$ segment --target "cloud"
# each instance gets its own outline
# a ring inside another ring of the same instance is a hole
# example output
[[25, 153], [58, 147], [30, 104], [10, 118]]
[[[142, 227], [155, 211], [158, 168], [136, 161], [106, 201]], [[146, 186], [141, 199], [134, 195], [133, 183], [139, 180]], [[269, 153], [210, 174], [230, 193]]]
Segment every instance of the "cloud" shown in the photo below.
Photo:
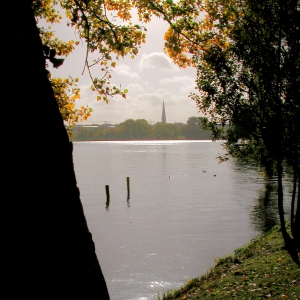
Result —
[[159, 84], [171, 90], [184, 95], [189, 96], [190, 92], [194, 92], [196, 84], [195, 83], [195, 78], [185, 75], [183, 76], [175, 76], [172, 78], [164, 78], [159, 81]]
[[158, 52], [154, 52], [148, 55], [146, 54], [143, 54], [141, 59], [139, 65], [140, 70], [149, 69], [162, 69], [168, 71], [174, 71], [178, 69], [172, 62], [172, 60], [167, 56], [163, 53]]
[[76, 100], [75, 104], [79, 106], [84, 105], [86, 105], [96, 100], [97, 96], [97, 92], [91, 90], [90, 85], [83, 85], [79, 86], [80, 90], [80, 94], [81, 98], [77, 100]]
[[160, 80], [159, 83], [165, 85], [174, 85], [172, 84], [181, 85], [189, 85], [194, 84], [195, 86], [195, 79], [191, 77], [184, 75], [186, 76], [175, 76], [172, 78], [165, 78]]
[[127, 87], [129, 91], [129, 94], [132, 94], [141, 93], [145, 91], [143, 87], [141, 85], [133, 83], [130, 83]]
[[133, 78], [139, 78], [139, 76], [136, 72], [132, 71], [132, 70], [129, 65], [122, 64], [122, 65], [117, 66], [114, 71], [115, 72], [119, 75], [122, 76]]

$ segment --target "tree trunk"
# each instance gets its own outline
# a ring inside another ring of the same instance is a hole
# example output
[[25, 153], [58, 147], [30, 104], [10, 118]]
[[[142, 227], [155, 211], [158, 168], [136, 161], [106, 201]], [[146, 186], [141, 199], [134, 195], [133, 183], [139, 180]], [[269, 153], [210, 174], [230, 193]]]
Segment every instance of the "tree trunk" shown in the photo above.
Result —
[[289, 253], [294, 262], [300, 267], [300, 263], [296, 244], [295, 240], [292, 239], [287, 231], [285, 221], [284, 215], [283, 200], [283, 195], [282, 176], [282, 172], [283, 174], [281, 159], [277, 159], [277, 167], [278, 177], [277, 181], [278, 185], [278, 207], [281, 230], [285, 245], [286, 251], [287, 249]]
[[300, 168], [298, 168], [298, 190], [297, 205], [295, 217], [294, 224], [293, 223], [294, 229], [294, 237], [296, 242], [296, 246], [299, 251], [300, 249]]
[[75, 177], [72, 154], [72, 145], [69, 141], [45, 68], [45, 62], [42, 51], [42, 45], [29, 0], [20, 0], [6, 3], [7, 11], [11, 15], [10, 26], [5, 27], [4, 47], [7, 54], [5, 58], [9, 69], [5, 70], [4, 88], [11, 94], [4, 105], [3, 111], [13, 111], [13, 123], [17, 125], [16, 131], [6, 129], [3, 138], [5, 144], [3, 156], [8, 165], [2, 168], [5, 178], [3, 182], [3, 193], [6, 197], [5, 202], [8, 207], [4, 212], [10, 220], [6, 229], [7, 239], [4, 244], [6, 252], [5, 257], [9, 264], [5, 274], [7, 283], [3, 285], [9, 289], [10, 298], [24, 297], [28, 296], [32, 299], [41, 299], [50, 297], [70, 299], [80, 298], [89, 299], [109, 299], [107, 288], [95, 251], [94, 244], [86, 222]]

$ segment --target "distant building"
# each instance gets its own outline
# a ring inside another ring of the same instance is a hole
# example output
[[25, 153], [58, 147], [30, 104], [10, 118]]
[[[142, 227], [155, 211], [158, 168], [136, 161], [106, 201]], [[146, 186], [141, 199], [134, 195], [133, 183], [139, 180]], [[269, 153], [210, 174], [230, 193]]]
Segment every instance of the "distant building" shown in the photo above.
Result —
[[162, 124], [166, 124], [166, 115], [165, 111], [164, 100], [163, 101], [162, 116], [162, 122], [161, 120]]

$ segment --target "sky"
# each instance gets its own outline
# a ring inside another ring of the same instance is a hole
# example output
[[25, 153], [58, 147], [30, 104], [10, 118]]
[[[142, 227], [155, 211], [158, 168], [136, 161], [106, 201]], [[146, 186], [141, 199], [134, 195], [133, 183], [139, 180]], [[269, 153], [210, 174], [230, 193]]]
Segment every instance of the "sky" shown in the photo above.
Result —
[[[164, 100], [167, 123], [172, 123], [179, 122], [186, 123], [189, 117], [196, 116], [200, 116], [195, 102], [188, 97], [191, 92], [195, 92], [196, 69], [192, 68], [181, 69], [171, 61], [171, 59], [163, 52], [164, 42], [163, 36], [168, 27], [167, 23], [162, 20], [155, 17], [150, 23], [144, 24], [147, 29], [147, 36], [146, 43], [142, 45], [137, 56], [133, 59], [127, 57], [119, 59], [112, 73], [112, 78], [111, 83], [119, 87], [126, 88], [129, 90], [125, 99], [120, 96], [115, 96], [109, 99], [108, 105], [103, 101], [96, 101], [97, 93], [90, 91], [90, 85], [91, 81], [86, 71], [82, 76], [85, 56], [85, 49], [84, 45], [80, 44], [75, 49], [66, 59], [63, 65], [57, 69], [49, 68], [53, 76], [66, 77], [70, 75], [73, 77], [79, 77], [79, 86], [81, 90], [81, 99], [76, 101], [78, 106], [83, 105], [93, 109], [92, 114], [88, 119], [78, 124], [101, 124], [105, 123], [118, 124], [128, 119], [145, 119], [150, 123], [161, 122], [162, 106]], [[60, 24], [53, 27], [56, 36], [63, 40], [73, 39], [77, 40], [76, 34], [74, 29], [64, 25], [64, 19]], [[94, 66], [92, 72], [95, 77], [101, 77], [100, 67]], [[99, 73], [96, 72], [99, 67]]]

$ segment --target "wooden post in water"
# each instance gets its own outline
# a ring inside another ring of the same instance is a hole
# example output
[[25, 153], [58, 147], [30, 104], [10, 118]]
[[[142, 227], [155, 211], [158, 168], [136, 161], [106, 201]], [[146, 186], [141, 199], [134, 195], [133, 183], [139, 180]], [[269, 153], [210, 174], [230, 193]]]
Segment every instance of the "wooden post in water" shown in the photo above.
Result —
[[109, 210], [110, 197], [109, 190], [109, 185], [105, 185], [106, 195], [106, 210]]
[[125, 178], [127, 179], [127, 199], [131, 198], [130, 197], [130, 181], [129, 177]]
[[109, 189], [109, 185], [105, 185], [106, 195], [107, 200], [111, 199], [110, 198]]

